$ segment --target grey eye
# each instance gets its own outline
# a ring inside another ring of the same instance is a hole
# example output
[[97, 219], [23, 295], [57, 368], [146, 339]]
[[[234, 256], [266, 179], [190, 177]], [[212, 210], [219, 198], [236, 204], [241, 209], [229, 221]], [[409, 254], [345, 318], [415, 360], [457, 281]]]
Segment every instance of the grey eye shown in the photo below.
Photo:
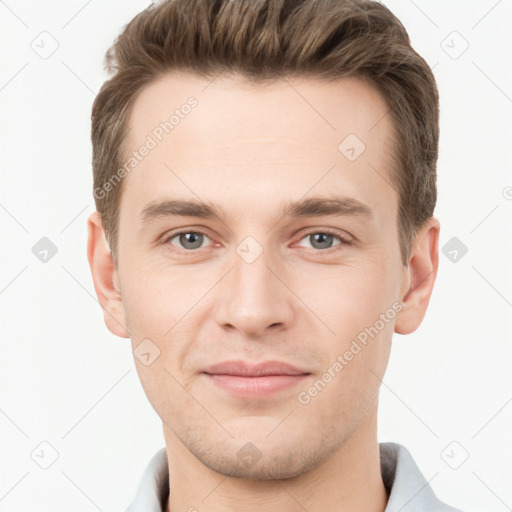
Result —
[[[336, 245], [339, 245], [344, 242], [339, 236], [325, 232], [318, 232], [310, 233], [304, 236], [302, 240], [309, 240], [310, 246], [314, 249], [328, 249]], [[341, 240], [339, 244], [332, 244], [335, 239]]]
[[313, 247], [319, 249], [331, 248], [334, 236], [326, 233], [317, 233], [315, 234], [309, 235], [310, 239], [312, 242]]
[[201, 247], [205, 237], [203, 234], [196, 232], [184, 232], [176, 235], [169, 239], [169, 243], [176, 238], [180, 239], [179, 240], [179, 244], [185, 249], [191, 250], [196, 249]]

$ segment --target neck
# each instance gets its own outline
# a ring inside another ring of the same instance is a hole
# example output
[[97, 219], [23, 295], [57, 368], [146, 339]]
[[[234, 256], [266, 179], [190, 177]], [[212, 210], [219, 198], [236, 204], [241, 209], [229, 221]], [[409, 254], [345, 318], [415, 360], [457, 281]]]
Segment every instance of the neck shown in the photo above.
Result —
[[195, 512], [234, 512], [240, 510], [242, 503], [244, 512], [275, 512], [285, 510], [289, 512], [352, 512], [357, 511], [384, 512], [389, 498], [381, 476], [379, 449], [376, 432], [377, 416], [377, 404], [374, 405], [353, 435], [327, 460], [307, 473], [294, 478], [282, 480], [252, 480], [227, 477], [206, 467], [191, 454], [169, 429], [163, 426], [168, 460], [171, 492], [167, 503], [166, 512], [186, 511]]

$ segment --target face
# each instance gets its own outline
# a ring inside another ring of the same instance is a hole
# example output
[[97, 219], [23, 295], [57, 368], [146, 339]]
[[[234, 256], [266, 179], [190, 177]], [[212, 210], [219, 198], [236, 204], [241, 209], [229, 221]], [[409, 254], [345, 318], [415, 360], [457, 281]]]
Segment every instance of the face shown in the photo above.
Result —
[[117, 320], [129, 330], [138, 373], [147, 397], [163, 422], [166, 439], [177, 439], [204, 465], [224, 475], [257, 479], [288, 478], [302, 474], [329, 458], [361, 428], [369, 412], [375, 410], [379, 385], [387, 364], [394, 326], [411, 279], [401, 261], [397, 228], [398, 196], [391, 184], [393, 126], [385, 104], [376, 89], [353, 77], [328, 83], [304, 78], [254, 85], [237, 78], [218, 77], [211, 83], [191, 75], [171, 74], [149, 85], [137, 98], [129, 122], [128, 149], [138, 151], [137, 162], [123, 180], [118, 243], [119, 262], [112, 274], [123, 305]]

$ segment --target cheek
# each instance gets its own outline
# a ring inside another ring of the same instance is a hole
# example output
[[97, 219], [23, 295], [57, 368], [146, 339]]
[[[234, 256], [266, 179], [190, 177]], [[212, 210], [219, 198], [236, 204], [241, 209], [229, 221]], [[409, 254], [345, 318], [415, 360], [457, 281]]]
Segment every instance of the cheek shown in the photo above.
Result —
[[198, 294], [193, 291], [198, 285], [198, 279], [189, 280], [176, 268], [165, 267], [161, 265], [150, 268], [144, 264], [134, 262], [125, 274], [129, 277], [121, 280], [124, 307], [131, 320], [132, 327], [136, 332], [142, 330], [151, 331], [153, 335], [163, 336], [192, 307], [194, 297]]
[[310, 296], [305, 301], [330, 326], [337, 336], [344, 334], [355, 335], [357, 331], [362, 329], [374, 321], [393, 304], [396, 285], [390, 272], [383, 272], [379, 265], [363, 265], [350, 268], [340, 266], [333, 271], [315, 276], [314, 283], [303, 296]]
[[[381, 264], [384, 260], [375, 260], [374, 264], [351, 268], [337, 268], [335, 273], [324, 280], [322, 276], [315, 280], [315, 286], [309, 290], [309, 297], [304, 300], [330, 330], [323, 329], [322, 346], [324, 368], [322, 368], [321, 380], [329, 383], [330, 392], [326, 393], [324, 398], [327, 402], [340, 400], [345, 403], [363, 399], [371, 395], [378, 387], [379, 381], [377, 376], [381, 376], [386, 366], [390, 350], [396, 315], [395, 278], [392, 272], [383, 272]], [[331, 375], [322, 373], [330, 371]], [[321, 290], [328, 291], [321, 294]]]

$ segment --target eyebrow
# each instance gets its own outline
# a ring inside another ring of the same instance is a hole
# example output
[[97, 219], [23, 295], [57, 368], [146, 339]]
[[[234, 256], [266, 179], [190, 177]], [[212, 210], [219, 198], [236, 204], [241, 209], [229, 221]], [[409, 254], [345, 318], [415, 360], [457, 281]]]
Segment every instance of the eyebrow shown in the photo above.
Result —
[[[356, 198], [309, 198], [294, 202], [288, 202], [281, 206], [282, 216], [297, 218], [328, 216], [359, 216], [372, 219], [374, 214], [371, 208]], [[144, 207], [140, 216], [144, 224], [154, 219], [173, 216], [186, 216], [209, 219], [211, 218], [220, 220], [226, 216], [222, 208], [211, 203], [197, 200], [168, 200], [150, 202]]]

